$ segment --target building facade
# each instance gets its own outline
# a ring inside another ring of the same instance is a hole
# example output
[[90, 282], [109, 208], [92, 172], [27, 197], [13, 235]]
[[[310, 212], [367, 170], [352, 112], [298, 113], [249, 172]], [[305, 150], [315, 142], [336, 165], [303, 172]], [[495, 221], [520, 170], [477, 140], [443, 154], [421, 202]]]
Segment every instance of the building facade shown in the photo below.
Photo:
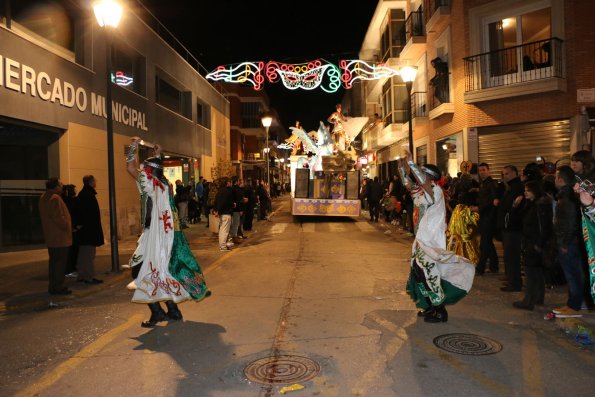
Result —
[[99, 27], [87, 2], [60, 0], [44, 2], [11, 0], [0, 11], [0, 225], [0, 250], [18, 245], [43, 243], [36, 203], [48, 177], [57, 176], [66, 184], [75, 184], [80, 191], [84, 174], [93, 174], [98, 180], [97, 192], [106, 236], [109, 232], [108, 175], [106, 125], [107, 47], [110, 51], [115, 170], [115, 186], [117, 209], [118, 233], [120, 237], [137, 234], [140, 230], [139, 200], [135, 185], [126, 172], [124, 158], [131, 137], [139, 136], [147, 143], [140, 151], [141, 157], [151, 155], [150, 144], [159, 143], [163, 148], [169, 177], [186, 181], [201, 175], [209, 175], [218, 159], [229, 159], [229, 102], [197, 72], [194, 67], [147, 24], [147, 16], [136, 2], [122, 2], [126, 5], [120, 24], [109, 36]]
[[413, 134], [414, 156], [419, 163], [429, 162], [437, 164], [443, 172], [455, 176], [463, 160], [489, 163], [497, 176], [503, 165], [514, 164], [520, 169], [539, 158], [552, 162], [568, 161], [570, 152], [581, 149], [592, 150], [588, 119], [595, 119], [595, 74], [592, 60], [595, 32], [590, 21], [594, 8], [593, 3], [586, 0], [410, 0], [404, 1], [380, 0], [360, 51], [360, 59], [386, 63], [396, 68], [406, 65], [416, 66], [418, 71], [411, 90], [411, 122], [407, 110], [409, 99], [406, 86], [399, 76], [365, 83], [361, 95], [367, 115], [380, 114], [383, 122], [367, 131], [363, 139], [366, 151], [375, 153], [377, 164], [376, 173], [385, 179], [396, 172], [396, 160], [409, 145], [408, 133], [410, 122]]

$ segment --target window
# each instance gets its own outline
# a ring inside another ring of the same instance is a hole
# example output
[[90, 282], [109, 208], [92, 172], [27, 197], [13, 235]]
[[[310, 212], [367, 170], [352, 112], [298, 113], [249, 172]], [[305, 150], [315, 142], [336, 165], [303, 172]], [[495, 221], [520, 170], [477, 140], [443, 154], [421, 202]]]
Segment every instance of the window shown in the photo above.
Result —
[[[551, 43], [547, 40], [551, 38], [551, 9], [550, 7], [515, 15], [511, 15], [487, 24], [487, 46], [490, 52], [501, 50], [517, 46], [523, 46], [516, 51], [501, 51], [499, 56], [492, 57], [491, 64], [492, 75], [499, 75], [516, 72], [520, 70], [531, 70], [536, 67], [551, 66]], [[530, 45], [537, 42], [539, 45]]]
[[262, 127], [261, 118], [261, 107], [259, 102], [243, 102], [241, 105], [241, 128], [258, 128]]
[[390, 58], [395, 58], [399, 56], [406, 42], [405, 31], [405, 11], [400, 9], [394, 9], [390, 11], [390, 18], [382, 35], [381, 46], [382, 62], [386, 62]]
[[145, 76], [144, 59], [134, 51], [120, 43], [112, 45], [112, 82], [117, 85], [135, 92], [141, 95], [145, 96]]
[[385, 121], [385, 127], [393, 123], [403, 123], [408, 121], [406, 109], [407, 107], [408, 96], [405, 84], [402, 81], [400, 77], [392, 77], [383, 86], [382, 94], [383, 114], [383, 118]]
[[9, 5], [5, 8], [8, 27], [14, 32], [24, 37], [28, 40], [71, 61], [85, 65], [84, 52], [85, 18], [77, 7], [75, 2], [64, 0], [8, 0]]
[[187, 118], [192, 119], [191, 104], [191, 92], [182, 90], [175, 87], [170, 81], [166, 81], [158, 72], [156, 79], [156, 102], [162, 106]]
[[199, 99], [197, 99], [197, 124], [198, 124], [208, 129], [211, 129], [211, 107]]

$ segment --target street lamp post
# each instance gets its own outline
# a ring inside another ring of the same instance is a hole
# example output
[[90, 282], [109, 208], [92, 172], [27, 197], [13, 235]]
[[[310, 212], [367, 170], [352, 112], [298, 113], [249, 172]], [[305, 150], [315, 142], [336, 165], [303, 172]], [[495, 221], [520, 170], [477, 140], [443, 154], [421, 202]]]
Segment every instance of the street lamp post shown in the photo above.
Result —
[[111, 71], [112, 67], [111, 62], [111, 38], [112, 30], [116, 28], [120, 20], [122, 13], [122, 7], [114, 0], [101, 0], [93, 3], [94, 12], [99, 26], [103, 28], [105, 39], [106, 67], [106, 123], [107, 143], [108, 165], [109, 209], [110, 213], [110, 235], [112, 268], [112, 272], [120, 272], [119, 261], [117, 229], [117, 212], [115, 190], [114, 156], [113, 139], [113, 133]]
[[271, 126], [272, 122], [272, 117], [266, 114], [261, 119], [262, 124], [265, 128], [266, 134], [266, 139], [265, 144], [266, 146], [264, 150], [265, 154], [266, 166], [267, 180], [267, 184], [270, 190], [270, 184], [269, 161], [269, 127]]
[[405, 82], [408, 95], [408, 102], [407, 111], [408, 115], [409, 137], [408, 135], [409, 143], [409, 151], [413, 157], [414, 156], [413, 149], [414, 151], [413, 144], [412, 113], [412, 96], [411, 98], [412, 85], [416, 75], [417, 71], [417, 67], [408, 66], [404, 66], [399, 70], [402, 80]]
[[284, 163], [286, 159], [282, 158], [278, 161], [280, 161], [280, 168], [279, 166], [280, 172], [280, 176], [281, 192], [285, 191], [284, 190], [284, 182], [283, 184], [284, 179], [285, 167]]

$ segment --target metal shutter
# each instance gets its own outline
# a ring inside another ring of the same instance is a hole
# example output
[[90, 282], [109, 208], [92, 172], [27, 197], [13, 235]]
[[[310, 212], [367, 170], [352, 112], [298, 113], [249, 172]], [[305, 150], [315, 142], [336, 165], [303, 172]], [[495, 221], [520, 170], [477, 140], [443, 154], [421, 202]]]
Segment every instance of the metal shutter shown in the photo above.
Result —
[[559, 120], [561, 121], [537, 122], [537, 123], [487, 127], [478, 128], [479, 140], [479, 163], [488, 163], [492, 172], [492, 177], [500, 180], [500, 172], [505, 165], [511, 164], [517, 167], [520, 175], [526, 164], [536, 161], [536, 156], [543, 156], [547, 162], [555, 162], [564, 158], [568, 159], [570, 148], [570, 141], [569, 120]]

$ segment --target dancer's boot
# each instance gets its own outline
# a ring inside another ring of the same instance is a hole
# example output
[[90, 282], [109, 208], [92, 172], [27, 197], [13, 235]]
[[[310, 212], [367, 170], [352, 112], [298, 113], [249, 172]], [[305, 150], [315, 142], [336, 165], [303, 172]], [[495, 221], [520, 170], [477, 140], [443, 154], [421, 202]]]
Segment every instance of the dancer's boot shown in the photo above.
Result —
[[178, 321], [183, 319], [183, 318], [182, 314], [177, 305], [177, 304], [172, 301], [166, 301], [166, 305], [168, 309], [167, 316], [170, 321]]
[[161, 307], [159, 302], [148, 303], [149, 308], [151, 312], [151, 316], [149, 320], [141, 322], [141, 326], [147, 328], [153, 328], [159, 322], [169, 320], [165, 312]]
[[424, 321], [427, 322], [432, 323], [447, 322], [448, 318], [448, 314], [444, 305], [440, 305], [435, 307], [433, 311], [424, 317]]

